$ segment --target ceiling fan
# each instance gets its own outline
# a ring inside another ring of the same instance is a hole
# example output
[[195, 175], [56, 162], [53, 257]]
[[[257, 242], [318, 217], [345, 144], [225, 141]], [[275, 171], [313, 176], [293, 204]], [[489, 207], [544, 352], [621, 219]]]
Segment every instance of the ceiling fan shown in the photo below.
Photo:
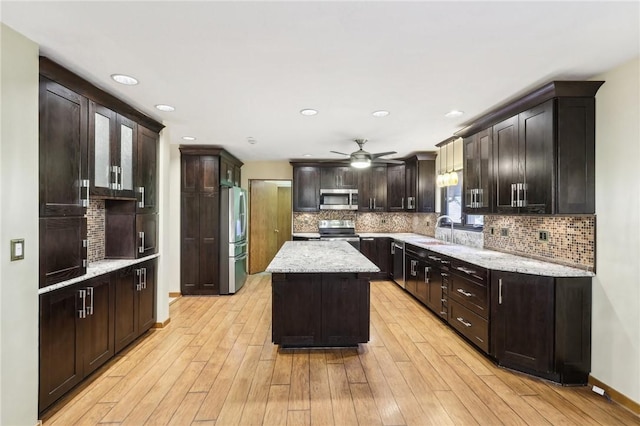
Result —
[[396, 151], [392, 151], [377, 153], [370, 153], [362, 149], [364, 145], [367, 141], [367, 139], [355, 139], [354, 141], [360, 148], [356, 151], [349, 154], [336, 151], [330, 151], [330, 152], [351, 157], [350, 158], [350, 166], [357, 168], [364, 168], [368, 167], [373, 163], [403, 164], [403, 161], [388, 159], [379, 158], [387, 155], [396, 154]]

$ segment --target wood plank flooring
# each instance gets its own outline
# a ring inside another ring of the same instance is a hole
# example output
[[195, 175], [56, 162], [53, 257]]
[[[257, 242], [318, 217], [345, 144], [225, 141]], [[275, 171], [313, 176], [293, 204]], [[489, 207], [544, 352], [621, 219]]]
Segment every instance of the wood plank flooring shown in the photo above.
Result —
[[231, 297], [182, 297], [170, 306], [171, 321], [166, 328], [152, 330], [113, 359], [46, 413], [43, 419], [45, 425], [226, 425], [546, 425], [640, 425], [640, 419], [628, 410], [593, 393], [586, 387], [566, 388], [497, 367], [390, 280], [371, 283], [371, 340], [355, 349], [281, 350], [271, 343], [271, 288], [269, 274], [250, 276], [242, 291]]

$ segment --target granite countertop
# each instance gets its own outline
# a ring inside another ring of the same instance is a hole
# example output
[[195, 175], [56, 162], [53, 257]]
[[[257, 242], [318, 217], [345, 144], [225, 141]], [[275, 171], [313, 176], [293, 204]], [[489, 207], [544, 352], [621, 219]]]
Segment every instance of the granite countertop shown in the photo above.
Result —
[[286, 241], [267, 268], [266, 272], [277, 273], [357, 273], [380, 272], [379, 268], [346, 241]]
[[86, 274], [69, 280], [58, 283], [39, 289], [38, 294], [42, 294], [72, 285], [85, 280], [98, 276], [109, 273], [122, 268], [156, 258], [160, 255], [156, 253], [152, 255], [137, 259], [107, 259], [89, 263]]
[[458, 244], [450, 244], [434, 238], [419, 234], [411, 233], [357, 233], [361, 237], [387, 237], [423, 248], [485, 268], [499, 271], [523, 273], [535, 275], [555, 277], [592, 277], [596, 275], [592, 272], [585, 270], [519, 256], [491, 250], [475, 248]]

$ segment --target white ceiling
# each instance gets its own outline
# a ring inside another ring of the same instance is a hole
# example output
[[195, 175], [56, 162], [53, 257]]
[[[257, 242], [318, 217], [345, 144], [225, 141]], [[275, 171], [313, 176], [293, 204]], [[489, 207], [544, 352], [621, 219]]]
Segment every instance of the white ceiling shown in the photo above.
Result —
[[[317, 158], [340, 158], [328, 150], [351, 152], [357, 148], [352, 138], [369, 138], [366, 149], [372, 152], [395, 150], [401, 155], [431, 149], [485, 111], [551, 80], [588, 79], [640, 55], [638, 1], [618, 2], [346, 2], [197, 2], [167, 1], [111, 2], [1, 1], [0, 20], [40, 45], [42, 53], [166, 124], [172, 144], [181, 144], [183, 135], [197, 136], [196, 143], [221, 145], [244, 161], [301, 158], [305, 153]], [[111, 81], [110, 74], [126, 73], [141, 80], [138, 86], [126, 87]], [[161, 102], [175, 106], [175, 112], [163, 113], [153, 107]], [[467, 112], [454, 120], [443, 116], [451, 108]], [[316, 108], [320, 114], [309, 118], [298, 113], [303, 108]], [[375, 118], [370, 113], [383, 108], [392, 113], [385, 118]], [[249, 136], [259, 141], [254, 146], [246, 143]]]

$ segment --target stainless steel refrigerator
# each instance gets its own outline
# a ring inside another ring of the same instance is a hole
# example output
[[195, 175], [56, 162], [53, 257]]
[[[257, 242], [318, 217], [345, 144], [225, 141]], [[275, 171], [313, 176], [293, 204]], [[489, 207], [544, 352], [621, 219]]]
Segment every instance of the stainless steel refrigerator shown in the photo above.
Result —
[[220, 294], [234, 294], [245, 284], [247, 273], [247, 191], [239, 187], [221, 187], [220, 202]]

